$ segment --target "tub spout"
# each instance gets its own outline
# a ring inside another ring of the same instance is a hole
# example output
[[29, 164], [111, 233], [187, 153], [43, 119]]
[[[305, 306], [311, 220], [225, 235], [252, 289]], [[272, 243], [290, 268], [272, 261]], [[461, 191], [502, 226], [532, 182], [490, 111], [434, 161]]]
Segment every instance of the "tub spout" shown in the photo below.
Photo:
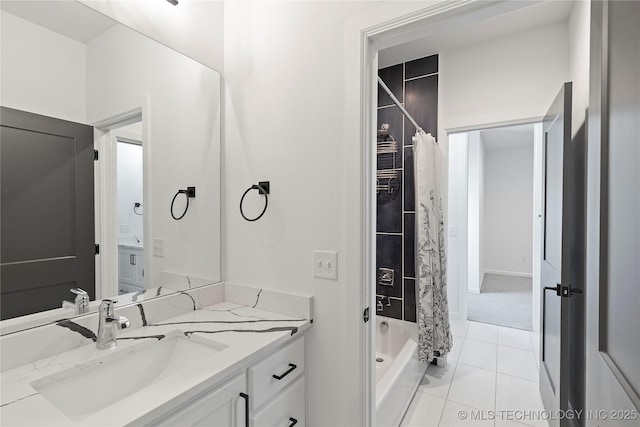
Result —
[[380, 324], [380, 329], [381, 333], [386, 333], [388, 331], [389, 327], [389, 325], [387, 321], [382, 321]]

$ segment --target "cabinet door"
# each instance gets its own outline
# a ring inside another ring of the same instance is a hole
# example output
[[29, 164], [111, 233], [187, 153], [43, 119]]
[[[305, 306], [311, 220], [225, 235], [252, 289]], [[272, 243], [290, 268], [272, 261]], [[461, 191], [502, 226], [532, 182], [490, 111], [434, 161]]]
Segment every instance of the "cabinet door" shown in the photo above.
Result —
[[143, 251], [136, 251], [135, 254], [135, 285], [141, 288], [144, 288], [144, 266]]
[[218, 427], [245, 427], [247, 423], [245, 410], [246, 400], [240, 396], [245, 392], [246, 375], [243, 373], [225, 384], [210, 391], [205, 392], [186, 403], [167, 415], [151, 423], [152, 426], [183, 427], [199, 426]]
[[118, 254], [118, 281], [122, 283], [133, 285], [135, 284], [135, 255], [130, 250], [119, 249]]
[[268, 403], [266, 407], [258, 413], [252, 416], [252, 420], [251, 427], [269, 427], [278, 426], [287, 427], [291, 426], [300, 427], [304, 427], [306, 423], [305, 416], [305, 377], [301, 376], [286, 389], [281, 392], [272, 402]]

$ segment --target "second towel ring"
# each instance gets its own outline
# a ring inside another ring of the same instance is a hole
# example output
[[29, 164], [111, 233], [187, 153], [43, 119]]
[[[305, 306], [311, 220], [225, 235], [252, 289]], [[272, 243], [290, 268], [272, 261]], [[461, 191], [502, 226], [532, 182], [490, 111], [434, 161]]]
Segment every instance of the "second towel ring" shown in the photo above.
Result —
[[[270, 192], [270, 185], [269, 181], [262, 181], [255, 185], [255, 184], [248, 188], [243, 194], [240, 201], [240, 212], [243, 218], [247, 221], [252, 222], [256, 221], [262, 217], [266, 211], [268, 206], [268, 195]], [[249, 192], [254, 189], [258, 190], [258, 193], [265, 196], [265, 202], [264, 207], [261, 213], [257, 217], [253, 218], [249, 218], [244, 214], [243, 209], [243, 205], [244, 199]]]

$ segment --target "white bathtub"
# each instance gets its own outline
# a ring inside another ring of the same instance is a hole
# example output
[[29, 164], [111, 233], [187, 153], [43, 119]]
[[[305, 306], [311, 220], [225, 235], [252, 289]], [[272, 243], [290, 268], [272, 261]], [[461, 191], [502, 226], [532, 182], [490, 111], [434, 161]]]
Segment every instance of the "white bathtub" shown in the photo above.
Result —
[[[429, 364], [418, 361], [417, 350], [417, 329], [415, 324], [385, 317], [377, 316], [376, 327], [376, 423], [377, 427], [398, 427], [426, 370]], [[388, 324], [388, 329], [381, 326], [384, 321]]]

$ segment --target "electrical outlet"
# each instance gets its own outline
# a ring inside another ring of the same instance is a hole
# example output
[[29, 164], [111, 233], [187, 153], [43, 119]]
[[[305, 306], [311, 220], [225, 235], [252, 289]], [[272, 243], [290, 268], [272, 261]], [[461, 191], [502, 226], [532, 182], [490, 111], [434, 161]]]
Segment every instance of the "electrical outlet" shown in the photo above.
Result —
[[165, 255], [164, 240], [163, 238], [154, 238], [153, 241], [153, 255], [156, 257], [164, 257]]
[[337, 263], [337, 252], [333, 251], [313, 251], [313, 277], [333, 280], [337, 280], [338, 276]]

